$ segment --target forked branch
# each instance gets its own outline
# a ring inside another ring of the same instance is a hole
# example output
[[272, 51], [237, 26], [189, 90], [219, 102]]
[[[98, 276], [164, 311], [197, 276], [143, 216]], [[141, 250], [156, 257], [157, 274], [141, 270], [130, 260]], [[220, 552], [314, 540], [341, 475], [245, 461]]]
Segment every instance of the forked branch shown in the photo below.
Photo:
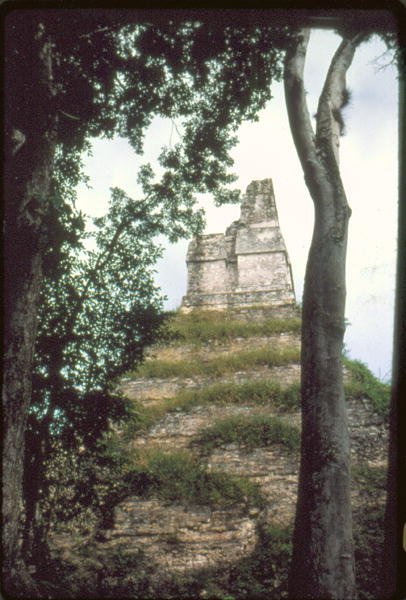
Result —
[[352, 62], [357, 47], [365, 37], [363, 33], [358, 33], [350, 39], [343, 39], [335, 53], [330, 65], [319, 101], [317, 115], [317, 122], [316, 143], [319, 151], [321, 150], [328, 155], [327, 159], [331, 161], [333, 157], [338, 166], [339, 160], [339, 139], [342, 134], [343, 121], [341, 111], [348, 98], [348, 91], [346, 85], [346, 74]]
[[323, 196], [320, 187], [325, 178], [316, 150], [315, 137], [307, 105], [304, 84], [304, 68], [308, 43], [310, 35], [310, 29], [303, 29], [298, 32], [296, 40], [288, 50], [286, 54], [284, 68], [284, 83], [286, 104], [291, 132], [303, 170], [307, 186], [314, 201]]

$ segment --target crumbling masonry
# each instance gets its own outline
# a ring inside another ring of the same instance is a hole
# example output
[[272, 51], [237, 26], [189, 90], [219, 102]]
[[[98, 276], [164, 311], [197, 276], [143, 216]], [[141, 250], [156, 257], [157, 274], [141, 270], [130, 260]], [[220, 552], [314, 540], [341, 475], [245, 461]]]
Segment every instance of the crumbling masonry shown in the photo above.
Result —
[[186, 313], [195, 308], [219, 310], [229, 308], [240, 308], [257, 305], [278, 307], [288, 309], [293, 307], [295, 300], [290, 262], [280, 229], [271, 178], [260, 181], [254, 181], [248, 186], [241, 205], [241, 215], [239, 220], [232, 223], [225, 233], [213, 234], [196, 237], [190, 242], [187, 255], [188, 278], [187, 293], [183, 300], [181, 310]]

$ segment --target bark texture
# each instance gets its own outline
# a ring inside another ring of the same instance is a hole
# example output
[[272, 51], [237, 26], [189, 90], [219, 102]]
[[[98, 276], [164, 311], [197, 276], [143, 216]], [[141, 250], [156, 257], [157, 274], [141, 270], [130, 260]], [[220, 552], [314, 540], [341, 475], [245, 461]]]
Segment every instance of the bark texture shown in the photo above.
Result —
[[303, 29], [298, 36], [297, 42], [287, 54], [284, 73], [286, 101], [290, 125], [307, 186], [315, 205], [315, 223], [306, 272], [303, 298], [301, 386], [302, 402], [302, 443], [298, 498], [293, 544], [293, 555], [289, 583], [290, 598], [333, 599], [351, 600], [356, 597], [350, 497], [350, 447], [344, 393], [341, 356], [345, 326], [345, 268], [348, 224], [350, 213], [338, 166], [338, 147], [340, 131], [338, 116], [345, 88], [345, 77], [360, 39], [343, 40], [332, 61], [319, 102], [317, 117], [317, 132], [313, 132], [306, 102], [303, 75], [309, 31]]
[[[406, 558], [403, 541], [403, 529], [406, 522], [406, 492], [404, 462], [406, 454], [406, 442], [401, 426], [406, 424], [406, 413], [404, 400], [406, 394], [405, 350], [406, 344], [406, 257], [404, 239], [406, 232], [406, 171], [402, 160], [399, 165], [398, 245], [397, 274], [396, 291], [394, 356], [392, 374], [392, 394], [390, 411], [387, 490], [387, 498], [385, 520], [385, 541], [383, 550], [380, 598], [384, 600], [395, 598], [403, 598], [406, 594]], [[406, 153], [406, 81], [405, 71], [399, 68], [399, 156], [404, 157]]]
[[5, 106], [5, 162], [4, 166], [5, 216], [4, 240], [5, 258], [4, 353], [3, 412], [3, 583], [6, 592], [13, 594], [33, 593], [32, 583], [22, 561], [20, 550], [20, 531], [22, 516], [22, 483], [25, 429], [31, 396], [31, 380], [36, 331], [37, 308], [42, 279], [42, 257], [46, 240], [44, 221], [49, 201], [52, 169], [55, 150], [57, 121], [53, 107], [56, 90], [53, 80], [53, 45], [46, 35], [43, 25], [31, 17], [14, 20], [11, 12], [6, 25], [6, 53], [5, 88], [14, 92], [7, 94]]

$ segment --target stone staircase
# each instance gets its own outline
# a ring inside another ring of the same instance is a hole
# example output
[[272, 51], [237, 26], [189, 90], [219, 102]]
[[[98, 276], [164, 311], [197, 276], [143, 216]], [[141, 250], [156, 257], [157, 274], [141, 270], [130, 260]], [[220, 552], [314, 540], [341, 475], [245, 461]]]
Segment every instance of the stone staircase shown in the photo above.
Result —
[[[241, 383], [258, 379], [267, 379], [286, 385], [298, 382], [300, 378], [300, 366], [296, 361], [277, 366], [270, 366], [258, 364], [255, 369], [244, 369], [230, 370], [219, 377], [208, 372], [188, 377], [147, 377], [125, 378], [121, 388], [127, 398], [149, 403], [174, 396], [182, 390], [207, 388], [220, 380], [224, 383]], [[264, 348], [270, 348], [274, 350], [282, 350], [286, 348], [300, 352], [300, 340], [299, 335], [288, 332], [282, 332], [281, 334], [268, 337], [255, 336], [248, 338], [237, 338], [226, 343], [213, 339], [210, 343], [206, 343], [203, 348], [197, 348], [189, 344], [154, 348], [147, 353], [147, 360], [166, 360], [174, 363], [182, 361], [196, 361], [200, 363], [204, 372], [204, 366], [224, 357], [236, 356], [242, 352], [260, 350]]]
[[[285, 364], [269, 367], [259, 362], [245, 369], [229, 370], [223, 375], [205, 374], [205, 367], [248, 351], [261, 351], [266, 347], [282, 352], [300, 349], [299, 331], [292, 331], [292, 319], [287, 319], [286, 331], [268, 336], [249, 335], [210, 340], [206, 342], [183, 340], [152, 348], [139, 377], [136, 373], [122, 381], [122, 389], [127, 396], [148, 410], [161, 409], [154, 423], [131, 441], [133, 451], [146, 456], [151, 452], [163, 456], [185, 453], [197, 464], [203, 465], [206, 473], [224, 473], [257, 486], [262, 500], [258, 503], [243, 495], [231, 503], [204, 503], [195, 498], [191, 500], [161, 498], [158, 491], [147, 496], [132, 494], [115, 507], [113, 527], [104, 532], [104, 541], [97, 544], [97, 556], [118, 550], [128, 555], [142, 552], [153, 569], [156, 581], [176, 577], [190, 578], [203, 571], [217, 572], [230, 569], [255, 552], [262, 530], [268, 527], [291, 530], [294, 519], [299, 461], [299, 453], [279, 441], [255, 444], [246, 444], [237, 440], [216, 444], [208, 449], [202, 447], [199, 441], [202, 433], [228, 419], [243, 418], [246, 422], [253, 418], [275, 419], [296, 432], [300, 432], [300, 413], [298, 404], [284, 405], [271, 399], [265, 400], [247, 396], [244, 400], [221, 396], [223, 384], [231, 384], [236, 391], [249, 382], [267, 383], [279, 386], [281, 390], [298, 389], [300, 370], [297, 360], [287, 359]], [[369, 469], [385, 470], [386, 430], [385, 419], [375, 413], [370, 400], [366, 397], [361, 399], [348, 398], [347, 403], [352, 439], [352, 456], [355, 471], [360, 464]], [[200, 365], [199, 375], [150, 377], [145, 375], [157, 362], [175, 366], [187, 362], [188, 358]], [[365, 495], [355, 479], [353, 494], [356, 524], [358, 514], [365, 510]], [[383, 508], [384, 494], [382, 489], [374, 496], [374, 502]], [[209, 402], [203, 392], [214, 389], [214, 395]], [[180, 322], [188, 316], [178, 315], [175, 319]], [[216, 317], [220, 323], [222, 318], [219, 312]]]
[[[156, 499], [128, 498], [115, 508], [115, 528], [106, 533], [106, 548], [113, 544], [125, 544], [127, 552], [142, 550], [162, 573], [217, 567], [236, 562], [253, 551], [257, 538], [257, 521], [274, 520], [285, 526], [293, 520], [297, 480], [298, 454], [290, 455], [280, 446], [247, 449], [232, 442], [204, 456], [204, 463], [209, 471], [219, 471], [239, 476], [259, 484], [267, 509], [250, 506], [246, 498], [226, 508], [196, 504], [188, 505], [179, 502], [163, 503]], [[185, 391], [197, 391], [227, 383], [239, 385], [254, 381], [273, 381], [284, 387], [298, 383], [300, 368], [297, 361], [271, 367], [259, 364], [249, 369], [230, 371], [223, 375], [204, 375], [205, 366], [242, 352], [261, 350], [269, 347], [275, 350], [293, 349], [299, 352], [300, 340], [298, 332], [284, 331], [279, 334], [270, 336], [231, 337], [227, 341], [213, 339], [204, 344], [176, 343], [153, 348], [149, 351], [146, 366], [156, 361], [169, 361], [175, 365], [188, 360], [198, 361], [201, 366], [202, 374], [186, 377], [131, 377], [123, 382], [122, 389], [126, 396], [148, 407], [163, 405]], [[132, 445], [135, 450], [156, 450], [169, 453], [183, 450], [202, 460], [196, 440], [200, 432], [229, 417], [258, 415], [279, 417], [299, 429], [298, 410], [288, 413], [284, 407], [273, 407], [271, 401], [259, 406], [249, 399], [241, 405], [227, 402], [197, 405], [187, 410], [177, 409], [168, 411], [151, 428], [134, 439]]]

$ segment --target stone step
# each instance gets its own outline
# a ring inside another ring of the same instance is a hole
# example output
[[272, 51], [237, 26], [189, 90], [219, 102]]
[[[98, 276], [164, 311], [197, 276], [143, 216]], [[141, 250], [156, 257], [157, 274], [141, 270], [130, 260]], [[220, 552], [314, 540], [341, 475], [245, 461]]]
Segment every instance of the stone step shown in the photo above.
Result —
[[265, 406], [247, 405], [243, 406], [235, 405], [209, 405], [202, 407], [196, 407], [187, 412], [178, 411], [169, 413], [165, 416], [145, 434], [137, 436], [132, 442], [132, 448], [140, 448], [148, 446], [159, 446], [160, 448], [177, 449], [190, 446], [194, 439], [200, 431], [225, 418], [240, 415], [250, 416], [255, 415], [265, 415], [269, 417], [276, 417], [300, 429], [300, 412], [295, 412], [288, 415], [270, 405]]
[[158, 572], [205, 568], [214, 565], [224, 565], [235, 562], [252, 552], [257, 540], [255, 519], [250, 517], [244, 504], [231, 506], [226, 509], [216, 509], [205, 506], [188, 506], [178, 503], [164, 503], [156, 499], [142, 499], [133, 496], [115, 508], [115, 529], [106, 532], [107, 542], [98, 545], [98, 552], [110, 550], [112, 545], [117, 546], [120, 539], [126, 552], [142, 550], [150, 561], [155, 564]]
[[269, 379], [285, 387], [300, 381], [300, 365], [296, 364], [290, 364], [288, 365], [269, 367], [259, 367], [254, 370], [244, 371], [240, 371], [220, 377], [210, 377], [196, 376], [192, 378], [182, 378], [178, 377], [168, 378], [142, 378], [131, 380], [123, 380], [119, 388], [127, 398], [140, 401], [147, 406], [151, 405], [163, 399], [174, 397], [184, 390], [198, 390], [219, 383], [243, 383], [254, 380], [262, 380]]
[[[265, 415], [278, 418], [300, 430], [301, 426], [301, 413], [299, 409], [287, 413], [282, 408], [278, 408], [271, 404], [265, 405], [246, 404], [242, 405], [215, 405], [197, 406], [188, 411], [177, 410], [169, 412], [156, 423], [147, 433], [138, 435], [131, 443], [133, 448], [158, 447], [162, 449], [177, 449], [191, 447], [194, 439], [201, 430], [211, 426], [218, 421], [231, 416], [240, 415]], [[360, 399], [349, 398], [346, 403], [349, 420], [352, 459], [356, 461], [366, 458], [371, 464], [378, 463], [382, 456], [386, 457], [387, 449], [387, 425], [384, 419], [373, 411], [372, 403], [368, 398]]]
[[291, 333], [281, 333], [281, 334], [270, 336], [252, 336], [248, 338], [240, 337], [234, 338], [227, 341], [221, 340], [212, 340], [201, 345], [191, 344], [171, 344], [163, 346], [154, 346], [150, 348], [146, 354], [146, 360], [181, 361], [185, 360], [214, 359], [229, 354], [237, 354], [242, 351], [252, 350], [267, 347], [274, 349], [295, 348], [300, 349], [300, 335]]

